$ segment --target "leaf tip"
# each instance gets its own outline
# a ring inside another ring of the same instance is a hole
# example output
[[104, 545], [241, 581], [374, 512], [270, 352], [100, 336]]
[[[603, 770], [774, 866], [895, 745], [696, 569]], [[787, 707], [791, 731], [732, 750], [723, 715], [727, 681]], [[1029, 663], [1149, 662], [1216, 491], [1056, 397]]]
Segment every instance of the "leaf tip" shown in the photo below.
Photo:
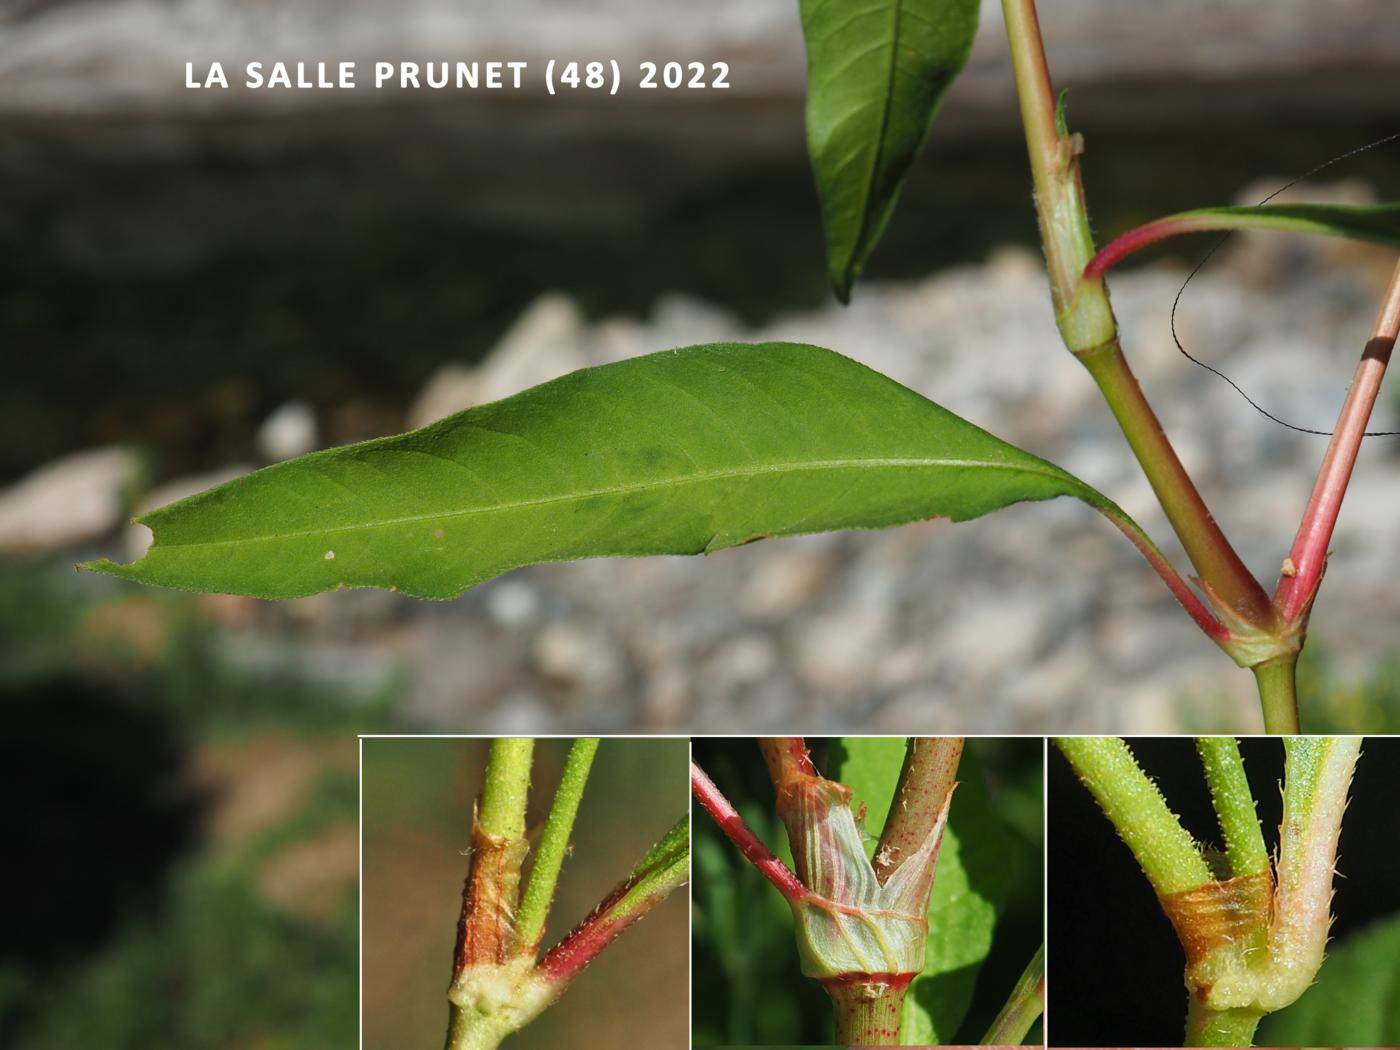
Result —
[[106, 558], [101, 558], [77, 563], [73, 566], [75, 572], [93, 572], [106, 575], [119, 577], [127, 575], [127, 571], [131, 566], [114, 562]]

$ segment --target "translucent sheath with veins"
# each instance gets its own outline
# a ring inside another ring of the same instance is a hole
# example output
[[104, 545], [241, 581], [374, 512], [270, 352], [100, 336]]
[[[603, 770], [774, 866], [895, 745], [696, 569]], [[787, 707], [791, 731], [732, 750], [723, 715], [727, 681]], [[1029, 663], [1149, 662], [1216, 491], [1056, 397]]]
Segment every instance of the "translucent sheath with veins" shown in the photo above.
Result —
[[893, 981], [903, 976], [905, 983], [922, 969], [927, 935], [927, 908], [947, 814], [948, 801], [920, 847], [897, 867], [882, 886], [865, 854], [862, 836], [851, 809], [851, 789], [817, 776], [800, 774], [787, 779], [779, 788], [777, 811], [788, 830], [798, 876], [808, 891], [801, 899], [789, 900], [797, 922], [798, 946], [804, 974], [821, 979], [889, 975]]
[[696, 797], [743, 854], [782, 892], [793, 912], [802, 973], [820, 981], [835, 1004], [837, 1041], [867, 1045], [899, 1044], [903, 1002], [910, 982], [922, 971], [928, 932], [927, 911], [952, 792], [952, 777], [962, 740], [913, 742], [933, 745], [944, 766], [936, 814], [917, 846], [885, 844], [877, 868], [865, 855], [864, 838], [851, 807], [852, 790], [816, 774], [801, 738], [764, 738], [760, 743], [777, 791], [777, 813], [786, 826], [797, 872], [793, 873], [755, 836], [705, 773], [692, 762], [692, 785]]

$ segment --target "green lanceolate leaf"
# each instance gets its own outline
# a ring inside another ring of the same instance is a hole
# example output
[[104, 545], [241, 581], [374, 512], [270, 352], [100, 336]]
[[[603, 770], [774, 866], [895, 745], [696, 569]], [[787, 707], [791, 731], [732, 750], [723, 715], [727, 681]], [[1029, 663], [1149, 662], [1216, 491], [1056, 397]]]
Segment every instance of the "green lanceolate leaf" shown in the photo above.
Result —
[[1099, 277], [1123, 258], [1154, 243], [1183, 234], [1216, 231], [1263, 230], [1322, 235], [1400, 246], [1400, 201], [1371, 206], [1361, 206], [1296, 203], [1198, 209], [1169, 216], [1130, 231], [1104, 247], [1087, 266], [1086, 276]]
[[1295, 1004], [1265, 1019], [1259, 1033], [1258, 1046], [1400, 1046], [1400, 923], [1399, 915], [1364, 929], [1329, 947], [1328, 957], [1313, 984]]
[[815, 346], [715, 344], [665, 352], [579, 372], [401, 436], [318, 452], [256, 472], [140, 518], [155, 534], [146, 558], [128, 566], [100, 560], [86, 566], [111, 575], [181, 589], [288, 598], [344, 587], [382, 587], [425, 598], [447, 599], [482, 581], [523, 565], [590, 557], [703, 553], [771, 536], [896, 525], [935, 516], [964, 521], [1019, 501], [1074, 495], [1106, 513], [1141, 545], [1141, 532], [1105, 497], [1056, 466], [1023, 452], [862, 365]]
[[904, 178], [928, 132], [943, 96], [967, 60], [978, 24], [979, 0], [801, 0], [801, 18], [806, 43], [808, 74], [806, 119], [809, 148], [820, 198], [828, 249], [829, 276], [834, 292], [843, 303], [890, 218]]

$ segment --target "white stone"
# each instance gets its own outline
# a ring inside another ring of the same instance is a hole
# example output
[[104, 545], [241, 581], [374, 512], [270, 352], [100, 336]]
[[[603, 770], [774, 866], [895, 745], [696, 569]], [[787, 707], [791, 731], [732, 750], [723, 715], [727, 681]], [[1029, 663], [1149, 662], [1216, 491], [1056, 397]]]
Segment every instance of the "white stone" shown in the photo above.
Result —
[[561, 293], [545, 293], [528, 306], [475, 369], [451, 362], [434, 373], [407, 413], [410, 428], [420, 427], [459, 411], [510, 396], [591, 364], [581, 346], [586, 330], [584, 319], [571, 299]]
[[748, 615], [763, 619], [783, 617], [812, 602], [828, 585], [836, 568], [837, 558], [830, 549], [830, 542], [814, 543], [805, 538], [770, 544], [743, 584], [738, 599], [739, 608]]
[[457, 363], [450, 363], [442, 366], [433, 373], [410, 407], [407, 413], [407, 425], [409, 429], [416, 429], [455, 413], [469, 408], [478, 403], [478, 384], [473, 369]]
[[584, 319], [576, 306], [568, 296], [558, 293], [546, 293], [538, 298], [520, 315], [476, 371], [477, 395], [482, 402], [499, 400], [590, 364], [580, 346], [584, 333]]
[[318, 428], [314, 409], [305, 401], [293, 400], [281, 405], [270, 414], [259, 427], [255, 436], [255, 443], [258, 450], [268, 461], [275, 462], [291, 459], [310, 452], [318, 448]]
[[520, 629], [529, 625], [537, 620], [542, 609], [538, 591], [527, 582], [517, 579], [506, 579], [491, 586], [485, 598], [488, 612], [494, 621], [504, 627]]
[[614, 642], [602, 629], [589, 629], [567, 622], [548, 625], [537, 637], [532, 647], [532, 654], [539, 671], [549, 677], [591, 692], [602, 692], [620, 687], [626, 672], [625, 660]]
[[502, 698], [499, 703], [484, 719], [483, 731], [497, 736], [517, 736], [537, 734], [548, 731], [554, 722], [553, 711], [541, 700], [529, 692], [514, 692]]
[[1033, 589], [1027, 588], [1014, 594], [982, 596], [975, 604], [963, 602], [964, 611], [952, 624], [944, 636], [942, 645], [945, 652], [953, 654], [964, 667], [982, 672], [993, 672], [1008, 666], [1026, 665], [1044, 638], [1044, 617], [1048, 603], [1038, 599]]
[[805, 683], [811, 688], [847, 692], [862, 691], [868, 688], [888, 642], [886, 617], [842, 609], [819, 617], [809, 623], [798, 640], [800, 673]]
[[730, 686], [744, 686], [760, 681], [773, 672], [777, 663], [778, 655], [773, 644], [766, 636], [750, 634], [738, 637], [716, 652], [709, 662], [716, 676]]
[[104, 536], [119, 525], [142, 470], [140, 458], [127, 447], [106, 447], [71, 454], [41, 468], [0, 493], [0, 552], [34, 552], [51, 551]]

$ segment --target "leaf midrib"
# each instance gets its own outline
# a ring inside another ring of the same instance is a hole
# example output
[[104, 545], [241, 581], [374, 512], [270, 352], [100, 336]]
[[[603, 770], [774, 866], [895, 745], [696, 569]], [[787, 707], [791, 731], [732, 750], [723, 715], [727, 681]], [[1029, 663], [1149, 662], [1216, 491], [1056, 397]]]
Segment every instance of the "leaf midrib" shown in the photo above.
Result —
[[860, 222], [854, 242], [852, 260], [847, 267], [848, 274], [870, 228], [873, 196], [888, 140], [890, 121], [894, 103], [894, 85], [897, 73], [899, 41], [902, 26], [903, 0], [894, 0], [889, 57], [889, 65], [882, 102], [881, 119], [870, 170], [867, 176], [863, 197]]
[[[861, 467], [934, 467], [1009, 470], [1054, 479], [1077, 491], [1083, 488], [1082, 483], [1048, 464], [1026, 465], [974, 459], [942, 459], [919, 457], [851, 458], [756, 465], [742, 468], [704, 472], [642, 482], [628, 483], [558, 495], [463, 509], [408, 515], [369, 522], [225, 539], [187, 542], [160, 542], [157, 533], [157, 543], [163, 548], [225, 547], [279, 540], [287, 540], [340, 534], [434, 521], [453, 520], [480, 514], [497, 513], [605, 496], [624, 495], [667, 487], [780, 473], [793, 473]], [[158, 529], [158, 520], [151, 528]]]

